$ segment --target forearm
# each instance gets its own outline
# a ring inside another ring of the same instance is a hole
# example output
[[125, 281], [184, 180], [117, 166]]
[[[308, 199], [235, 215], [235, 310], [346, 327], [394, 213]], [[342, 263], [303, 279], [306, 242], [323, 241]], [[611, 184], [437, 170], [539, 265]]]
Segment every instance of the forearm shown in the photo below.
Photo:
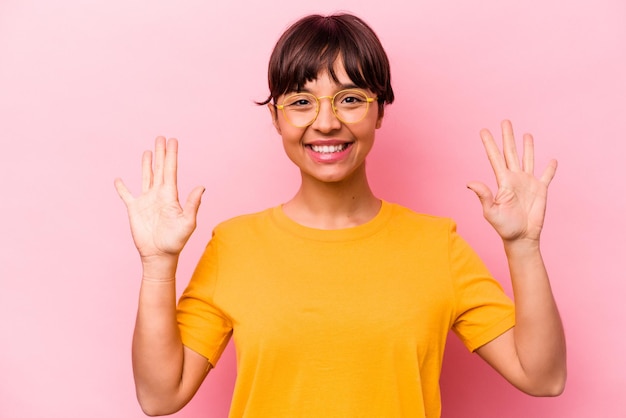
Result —
[[545, 386], [540, 391], [554, 392], [553, 387], [562, 388], [566, 377], [566, 346], [562, 323], [552, 292], [547, 272], [540, 251], [538, 241], [520, 241], [504, 242], [513, 286], [516, 310], [516, 325], [514, 329], [515, 348], [522, 369], [527, 380], [534, 386], [538, 387]]
[[139, 304], [134, 333], [132, 351], [133, 368], [138, 399], [146, 412], [163, 411], [163, 407], [178, 403], [177, 399], [182, 379], [184, 358], [182, 344], [176, 318], [176, 294], [175, 277], [177, 257], [158, 259], [143, 263], [143, 277], [140, 291]]

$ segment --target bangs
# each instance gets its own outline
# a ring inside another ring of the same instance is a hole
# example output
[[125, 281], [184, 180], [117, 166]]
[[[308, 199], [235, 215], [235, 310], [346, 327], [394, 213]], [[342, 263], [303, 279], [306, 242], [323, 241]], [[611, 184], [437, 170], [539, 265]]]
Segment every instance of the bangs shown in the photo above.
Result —
[[327, 72], [335, 82], [339, 82], [335, 69], [338, 59], [342, 62], [347, 75], [356, 86], [363, 88], [368, 88], [358, 58], [358, 51], [355, 43], [343, 39], [330, 31], [312, 32], [312, 36], [292, 47], [286, 46], [286, 50], [291, 52], [286, 56], [284, 56], [277, 75], [275, 89], [271, 89], [280, 95], [293, 91], [297, 92], [301, 90], [306, 83], [315, 80], [321, 72]]
[[339, 82], [334, 68], [340, 60], [348, 76], [357, 87], [370, 90], [377, 95], [380, 103], [392, 103], [393, 97], [390, 81], [390, 73], [388, 59], [376, 35], [363, 21], [352, 15], [335, 15], [327, 16], [313, 15], [305, 17], [289, 28], [277, 42], [269, 62], [268, 77], [270, 96], [266, 102], [276, 101], [278, 97], [289, 92], [300, 92], [305, 84], [316, 79], [320, 73], [326, 71], [335, 82]]

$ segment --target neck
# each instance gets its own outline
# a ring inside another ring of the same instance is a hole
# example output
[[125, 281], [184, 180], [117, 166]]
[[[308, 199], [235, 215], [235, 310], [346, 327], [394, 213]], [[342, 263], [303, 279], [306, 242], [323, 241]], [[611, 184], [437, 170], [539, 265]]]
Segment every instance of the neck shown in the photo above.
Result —
[[341, 229], [360, 225], [369, 221], [377, 215], [380, 209], [381, 201], [375, 197], [369, 186], [363, 166], [361, 172], [354, 173], [350, 177], [339, 182], [323, 182], [303, 174], [300, 188], [295, 196], [288, 202], [283, 205], [283, 209], [286, 215], [293, 220], [305, 226], [321, 229]]

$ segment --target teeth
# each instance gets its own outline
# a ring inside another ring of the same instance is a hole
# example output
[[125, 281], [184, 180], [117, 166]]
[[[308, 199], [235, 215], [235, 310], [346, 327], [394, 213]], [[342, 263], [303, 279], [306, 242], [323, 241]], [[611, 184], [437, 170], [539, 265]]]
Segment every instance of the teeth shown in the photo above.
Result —
[[341, 144], [337, 145], [311, 145], [312, 150], [319, 153], [333, 153], [342, 151], [347, 148], [348, 144]]

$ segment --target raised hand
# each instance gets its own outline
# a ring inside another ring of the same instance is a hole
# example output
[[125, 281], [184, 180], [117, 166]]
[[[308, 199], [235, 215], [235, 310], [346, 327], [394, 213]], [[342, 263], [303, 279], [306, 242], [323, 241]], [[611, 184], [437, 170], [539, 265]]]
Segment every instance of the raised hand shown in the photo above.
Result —
[[521, 239], [539, 240], [544, 221], [548, 187], [555, 174], [557, 166], [556, 160], [551, 160], [539, 179], [534, 176], [534, 147], [532, 135], [528, 134], [523, 135], [523, 152], [521, 163], [517, 152], [511, 122], [506, 120], [501, 123], [503, 143], [503, 152], [501, 153], [490, 132], [484, 128], [480, 133], [487, 155], [493, 169], [497, 182], [498, 189], [495, 197], [485, 184], [478, 182], [468, 183], [467, 187], [476, 193], [482, 205], [484, 217], [494, 228], [505, 242]]
[[151, 151], [145, 151], [142, 158], [142, 193], [137, 197], [133, 196], [121, 179], [115, 179], [115, 186], [118, 193], [126, 205], [128, 212], [133, 239], [142, 259], [147, 260], [156, 256], [176, 256], [180, 253], [196, 226], [196, 216], [204, 188], [200, 186], [193, 189], [189, 195], [183, 208], [178, 201], [177, 181], [177, 163], [178, 143], [176, 139], [167, 140], [163, 137], [158, 137], [155, 142], [154, 165], [153, 169], [153, 156]]

